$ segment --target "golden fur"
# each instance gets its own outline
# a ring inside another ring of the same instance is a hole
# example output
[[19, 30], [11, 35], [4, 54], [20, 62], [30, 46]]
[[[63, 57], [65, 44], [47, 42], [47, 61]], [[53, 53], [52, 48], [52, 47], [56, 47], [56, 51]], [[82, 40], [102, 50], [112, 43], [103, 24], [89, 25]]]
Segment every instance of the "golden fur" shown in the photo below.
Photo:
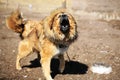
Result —
[[[16, 63], [16, 69], [20, 70], [22, 69], [20, 65], [20, 60], [28, 55], [35, 49], [40, 52], [41, 58], [41, 62], [44, 75], [46, 79], [47, 80], [53, 80], [50, 74], [50, 64], [51, 60], [54, 56], [58, 55], [60, 61], [60, 65], [59, 68], [60, 72], [63, 72], [65, 65], [64, 57], [63, 54], [68, 48], [70, 44], [76, 40], [77, 36], [77, 25], [74, 19], [71, 14], [70, 14], [64, 9], [58, 9], [54, 11], [42, 21], [38, 22], [39, 21], [27, 21], [25, 25], [24, 23], [24, 27], [23, 30], [25, 30], [20, 32], [21, 31], [17, 30], [19, 31], [14, 30], [20, 27], [16, 26], [14, 25], [16, 25], [18, 21], [14, 23], [8, 24], [10, 21], [7, 22], [7, 25], [16, 32], [19, 32], [23, 35], [24, 39], [20, 41], [18, 49], [18, 53]], [[63, 14], [62, 13], [66, 14], [68, 17], [70, 25], [70, 30], [68, 34], [66, 35], [61, 32], [59, 27], [60, 27], [59, 21], [60, 21], [59, 15]], [[14, 27], [10, 25], [13, 24], [14, 26]]]
[[15, 12], [14, 10], [8, 18], [7, 16], [6, 23], [7, 27], [12, 30], [19, 33], [22, 32], [23, 23], [23, 19], [21, 14], [19, 10], [15, 10]]

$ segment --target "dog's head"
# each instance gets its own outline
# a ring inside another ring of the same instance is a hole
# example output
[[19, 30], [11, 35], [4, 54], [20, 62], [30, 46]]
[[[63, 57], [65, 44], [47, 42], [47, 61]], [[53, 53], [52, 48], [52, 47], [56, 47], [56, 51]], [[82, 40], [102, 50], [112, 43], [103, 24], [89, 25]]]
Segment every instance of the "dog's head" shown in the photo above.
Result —
[[71, 14], [62, 9], [60, 10], [56, 10], [52, 13], [51, 14], [51, 15], [47, 17], [44, 21], [45, 35], [50, 39], [61, 42], [73, 42], [77, 37], [77, 25], [75, 20]]

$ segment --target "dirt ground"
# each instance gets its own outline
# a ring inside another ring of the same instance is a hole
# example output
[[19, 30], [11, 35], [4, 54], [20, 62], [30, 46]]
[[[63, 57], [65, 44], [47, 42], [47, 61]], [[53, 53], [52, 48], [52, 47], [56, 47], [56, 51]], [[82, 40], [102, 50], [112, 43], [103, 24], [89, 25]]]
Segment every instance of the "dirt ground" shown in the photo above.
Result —
[[[54, 78], [56, 80], [120, 80], [120, 21], [118, 20], [105, 21], [103, 20], [89, 19], [89, 17], [86, 19], [80, 17], [82, 16], [76, 15], [74, 14], [75, 17], [77, 21], [78, 27], [78, 32], [79, 36], [76, 42], [71, 45], [68, 51], [68, 54], [70, 58], [70, 62], [66, 54], [65, 53], [66, 65], [64, 72], [61, 75], [58, 71], [58, 68], [59, 62], [57, 58], [53, 59], [51, 68], [52, 70], [52, 74], [51, 74]], [[15, 33], [8, 29], [7, 28], [5, 24], [5, 19], [8, 14], [10, 14], [10, 11], [12, 11], [7, 9], [5, 10], [1, 10], [0, 15], [0, 80], [44, 80], [44, 77], [42, 72], [41, 65], [38, 60], [37, 57], [36, 53], [34, 53], [30, 55], [26, 58], [21, 61], [23, 68], [21, 71], [16, 70], [15, 67], [16, 57], [18, 50], [17, 51], [18, 45], [18, 41], [19, 43], [20, 39], [17, 33]], [[95, 62], [104, 63], [110, 65], [112, 68], [112, 72], [109, 74], [98, 74], [91, 72], [90, 68]], [[49, 13], [45, 13], [47, 14], [33, 12], [31, 15], [31, 13], [24, 10], [24, 16], [29, 19], [35, 19], [39, 20], [45, 17]]]

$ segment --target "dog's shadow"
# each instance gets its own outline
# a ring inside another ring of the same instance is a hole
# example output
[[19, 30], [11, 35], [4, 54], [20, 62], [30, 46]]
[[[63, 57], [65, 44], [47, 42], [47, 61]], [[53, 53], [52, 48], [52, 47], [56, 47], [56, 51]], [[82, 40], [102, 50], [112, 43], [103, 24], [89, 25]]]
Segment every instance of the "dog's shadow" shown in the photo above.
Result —
[[41, 65], [39, 59], [35, 58], [37, 59], [35, 59], [31, 61], [30, 60], [30, 65], [27, 65], [21, 67], [23, 68], [27, 67], [30, 68], [34, 68], [41, 67]]
[[[80, 63], [76, 61], [66, 61], [65, 68], [64, 72], [62, 73], [63, 75], [66, 74], [86, 74], [86, 73], [88, 70], [88, 66], [86, 64]], [[59, 67], [59, 60], [57, 59], [52, 59], [51, 63], [51, 67], [52, 73], [51, 72], [52, 77], [55, 77], [55, 75], [60, 74], [59, 69], [58, 71]], [[29, 62], [32, 64], [24, 66], [23, 65], [23, 69], [25, 67], [32, 68], [41, 67], [41, 65], [38, 59], [35, 59]]]

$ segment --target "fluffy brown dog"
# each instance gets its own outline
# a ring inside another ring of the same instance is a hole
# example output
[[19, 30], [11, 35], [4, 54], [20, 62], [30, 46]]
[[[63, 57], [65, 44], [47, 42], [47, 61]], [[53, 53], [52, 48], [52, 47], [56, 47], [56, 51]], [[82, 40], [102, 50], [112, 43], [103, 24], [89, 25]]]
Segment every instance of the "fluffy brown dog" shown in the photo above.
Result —
[[[53, 80], [50, 74], [50, 67], [51, 59], [55, 56], [57, 55], [58, 56], [60, 61], [60, 65], [59, 68], [60, 72], [64, 72], [63, 71], [65, 67], [65, 63], [63, 54], [68, 48], [70, 44], [76, 40], [77, 36], [77, 26], [76, 22], [71, 14], [70, 14], [64, 9], [58, 9], [54, 11], [47, 17], [42, 21], [40, 22], [29, 21], [24, 24], [24, 29], [22, 26], [22, 30], [23, 29], [21, 33], [24, 38], [19, 44], [17, 59], [16, 64], [16, 68], [21, 71], [20, 60], [28, 55], [35, 49], [40, 52], [41, 58], [41, 62], [44, 75], [45, 76], [47, 80]], [[7, 24], [9, 28], [11, 25]], [[17, 29], [15, 28], [10, 28], [13, 29]], [[16, 24], [15, 22], [13, 25]], [[14, 30], [14, 31], [18, 32], [15, 30]], [[16, 27], [18, 26], [13, 26]]]

